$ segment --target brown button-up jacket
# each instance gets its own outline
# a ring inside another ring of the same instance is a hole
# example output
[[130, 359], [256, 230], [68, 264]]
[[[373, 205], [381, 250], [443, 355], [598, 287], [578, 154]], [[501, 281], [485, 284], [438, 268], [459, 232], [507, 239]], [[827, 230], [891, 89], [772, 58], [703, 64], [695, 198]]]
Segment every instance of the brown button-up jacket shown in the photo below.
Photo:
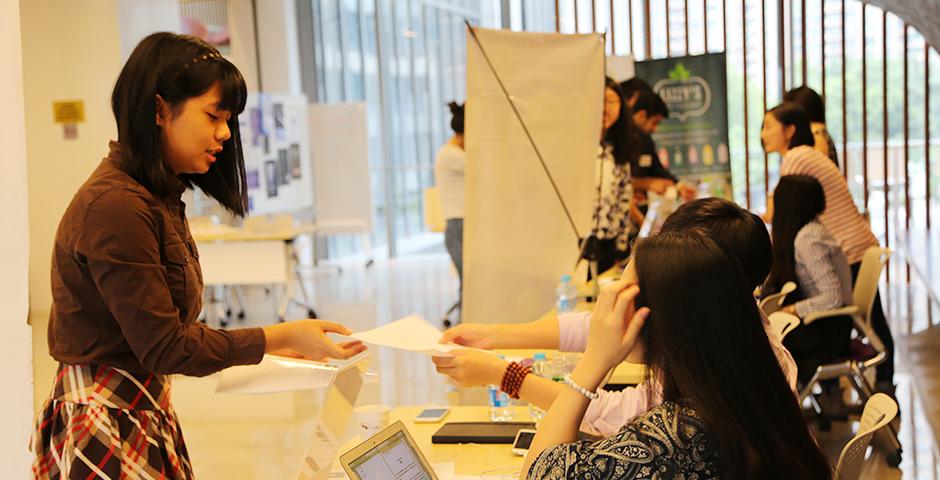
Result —
[[196, 246], [190, 233], [181, 196], [183, 185], [170, 198], [157, 198], [121, 169], [117, 144], [112, 142], [109, 154], [75, 195], [60, 222], [54, 243], [52, 263], [52, 287], [53, 299], [48, 334], [50, 354], [58, 361], [69, 364], [104, 364], [136, 373], [207, 375], [233, 365], [260, 363], [265, 347], [264, 332], [259, 328], [216, 330], [195, 321], [201, 309], [203, 285]]

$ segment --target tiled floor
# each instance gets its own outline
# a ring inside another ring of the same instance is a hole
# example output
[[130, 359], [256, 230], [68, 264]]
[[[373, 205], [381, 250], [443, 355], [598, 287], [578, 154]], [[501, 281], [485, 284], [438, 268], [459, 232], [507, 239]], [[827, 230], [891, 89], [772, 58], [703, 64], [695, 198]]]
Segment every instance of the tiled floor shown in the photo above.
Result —
[[[320, 392], [308, 392], [253, 396], [216, 394], [214, 377], [200, 379], [179, 377], [174, 380], [174, 405], [179, 413], [197, 475], [201, 479], [274, 479], [295, 478], [309, 438]], [[414, 312], [436, 322], [456, 298], [457, 281], [442, 249], [390, 261], [381, 260], [368, 269], [360, 263], [344, 264], [342, 272], [326, 267], [305, 270], [303, 274], [312, 286], [315, 306], [321, 317], [340, 322], [354, 329], [368, 329]], [[464, 403], [483, 401], [482, 391], [457, 391], [435, 372], [428, 357], [384, 349], [378, 349], [371, 368], [379, 372], [380, 382], [365, 386], [360, 402], [396, 405]], [[901, 439], [906, 450], [900, 470], [887, 468], [877, 452], [867, 465], [863, 478], [874, 479], [914, 478], [937, 478], [930, 435], [918, 416], [917, 403], [911, 396], [910, 381], [900, 364], [898, 397], [902, 412]], [[33, 318], [34, 332], [37, 407], [49, 390], [54, 366], [47, 354], [45, 342], [45, 318]], [[249, 307], [244, 325], [263, 325], [274, 321], [273, 307], [263, 289], [253, 288], [246, 291]], [[908, 318], [918, 316], [916, 302], [907, 302], [905, 290], [896, 286], [889, 293], [889, 309], [897, 331], [906, 331]], [[833, 460], [851, 434], [850, 425], [836, 423], [831, 431], [818, 437]], [[304, 313], [299, 309], [292, 312], [294, 318]]]

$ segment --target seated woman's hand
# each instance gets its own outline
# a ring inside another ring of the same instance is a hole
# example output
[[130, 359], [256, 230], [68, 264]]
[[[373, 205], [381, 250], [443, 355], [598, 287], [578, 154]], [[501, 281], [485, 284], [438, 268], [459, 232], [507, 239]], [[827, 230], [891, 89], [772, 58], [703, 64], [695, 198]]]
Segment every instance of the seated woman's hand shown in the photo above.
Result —
[[504, 374], [508, 366], [508, 362], [493, 354], [466, 349], [452, 351], [450, 357], [433, 357], [433, 361], [438, 372], [447, 376], [457, 385], [463, 387], [470, 387], [488, 385], [500, 385]]
[[634, 301], [640, 290], [636, 283], [620, 280], [603, 288], [592, 315], [587, 343], [583, 360], [604, 371], [609, 370], [624, 360], [636, 344], [641, 330], [649, 311], [646, 307], [636, 310]]
[[464, 323], [456, 326], [445, 331], [442, 336], [439, 342], [443, 344], [452, 342], [459, 345], [473, 348], [488, 349], [492, 348], [493, 325], [489, 325], [474, 323]]

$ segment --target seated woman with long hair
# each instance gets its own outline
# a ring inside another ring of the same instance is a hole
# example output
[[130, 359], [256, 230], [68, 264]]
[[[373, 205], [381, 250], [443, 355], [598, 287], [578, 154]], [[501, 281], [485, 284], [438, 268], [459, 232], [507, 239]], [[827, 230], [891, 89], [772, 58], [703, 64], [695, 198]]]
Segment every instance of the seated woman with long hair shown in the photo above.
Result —
[[[774, 478], [831, 479], [830, 467], [803, 422], [801, 411], [767, 340], [746, 276], [737, 259], [697, 229], [683, 232], [661, 233], [638, 244], [624, 279], [605, 288], [594, 310], [585, 353], [573, 372], [565, 380], [569, 387], [556, 398], [542, 423], [528, 453], [522, 476], [539, 479], [572, 478], [702, 478], [761, 479]], [[640, 349], [650, 375], [663, 381], [663, 402], [623, 427], [618, 433], [597, 441], [576, 441], [579, 425], [590, 400], [609, 371], [635, 349]], [[739, 319], [734, 329], [723, 328], [731, 317]]]
[[[775, 213], [772, 224], [773, 266], [762, 291], [769, 294], [779, 291], [785, 283], [792, 281], [798, 288], [785, 299], [783, 310], [803, 318], [812, 313], [840, 308], [852, 302], [852, 279], [849, 265], [839, 244], [817, 217], [826, 209], [826, 200], [822, 186], [815, 178], [804, 175], [786, 175], [781, 178], [775, 190]], [[797, 362], [798, 380], [802, 383], [810, 379], [819, 365], [834, 360], [845, 352], [849, 344], [852, 322], [850, 317], [844, 316], [801, 325], [788, 334], [783, 342]], [[830, 388], [824, 388], [824, 396], [828, 395]]]

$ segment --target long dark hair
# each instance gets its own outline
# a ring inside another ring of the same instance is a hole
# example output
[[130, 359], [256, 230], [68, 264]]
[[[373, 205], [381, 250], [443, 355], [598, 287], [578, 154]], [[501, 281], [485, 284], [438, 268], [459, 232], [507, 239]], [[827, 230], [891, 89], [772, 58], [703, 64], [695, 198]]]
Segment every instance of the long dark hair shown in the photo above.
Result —
[[785, 127], [790, 126], [795, 126], [795, 132], [789, 143], [789, 149], [804, 145], [812, 147], [815, 145], [815, 139], [811, 129], [809, 116], [805, 110], [798, 104], [790, 102], [785, 102], [768, 111]]
[[619, 165], [629, 164], [638, 157], [640, 140], [637, 129], [633, 123], [632, 114], [620, 85], [610, 77], [606, 77], [605, 84], [605, 89], [611, 89], [619, 96], [621, 105], [619, 117], [608, 129], [604, 134], [603, 142], [611, 147], [615, 163]]
[[111, 98], [112, 110], [117, 124], [122, 166], [126, 172], [158, 198], [172, 193], [174, 172], [165, 164], [160, 130], [156, 123], [156, 95], [162, 97], [174, 113], [189, 99], [203, 94], [218, 82], [221, 92], [220, 110], [232, 112], [227, 124], [232, 136], [222, 144], [223, 150], [217, 154], [217, 160], [205, 174], [182, 174], [177, 177], [187, 187], [197, 186], [234, 214], [244, 216], [247, 209], [247, 195], [244, 162], [237, 115], [244, 110], [247, 94], [246, 84], [238, 69], [209, 44], [195, 37], [164, 32], [150, 34], [138, 44], [125, 64], [116, 82]]
[[683, 204], [667, 217], [660, 232], [683, 232], [697, 228], [704, 231], [721, 246], [733, 254], [739, 262], [752, 289], [763, 284], [772, 267], [772, 250], [770, 237], [762, 220], [756, 215], [727, 200], [716, 197], [710, 197], [695, 200]]
[[[644, 360], [652, 375], [662, 380], [664, 400], [691, 406], [703, 422], [718, 452], [722, 478], [747, 479], [783, 478], [826, 479], [831, 477], [829, 464], [804, 424], [801, 411], [768, 342], [751, 289], [738, 261], [701, 230], [660, 233], [638, 244], [634, 258], [640, 290], [639, 302], [652, 309], [642, 332], [645, 350]], [[729, 328], [728, 317], [740, 318]]]
[[464, 116], [465, 104], [459, 104], [455, 101], [452, 101], [447, 104], [452, 116], [450, 123], [451, 129], [457, 134], [464, 134]]
[[821, 96], [811, 88], [806, 85], [801, 86], [790, 90], [784, 94], [783, 99], [786, 102], [792, 102], [801, 106], [807, 113], [811, 122], [826, 123], [826, 115], [825, 104]]
[[799, 231], [825, 210], [826, 202], [822, 186], [815, 178], [804, 175], [788, 175], [781, 178], [774, 192], [774, 211], [772, 225], [773, 267], [762, 290], [764, 296], [778, 292], [786, 282], [792, 281], [798, 285], [797, 290], [788, 296], [788, 302], [801, 298], [803, 294], [795, 273], [794, 242]]

